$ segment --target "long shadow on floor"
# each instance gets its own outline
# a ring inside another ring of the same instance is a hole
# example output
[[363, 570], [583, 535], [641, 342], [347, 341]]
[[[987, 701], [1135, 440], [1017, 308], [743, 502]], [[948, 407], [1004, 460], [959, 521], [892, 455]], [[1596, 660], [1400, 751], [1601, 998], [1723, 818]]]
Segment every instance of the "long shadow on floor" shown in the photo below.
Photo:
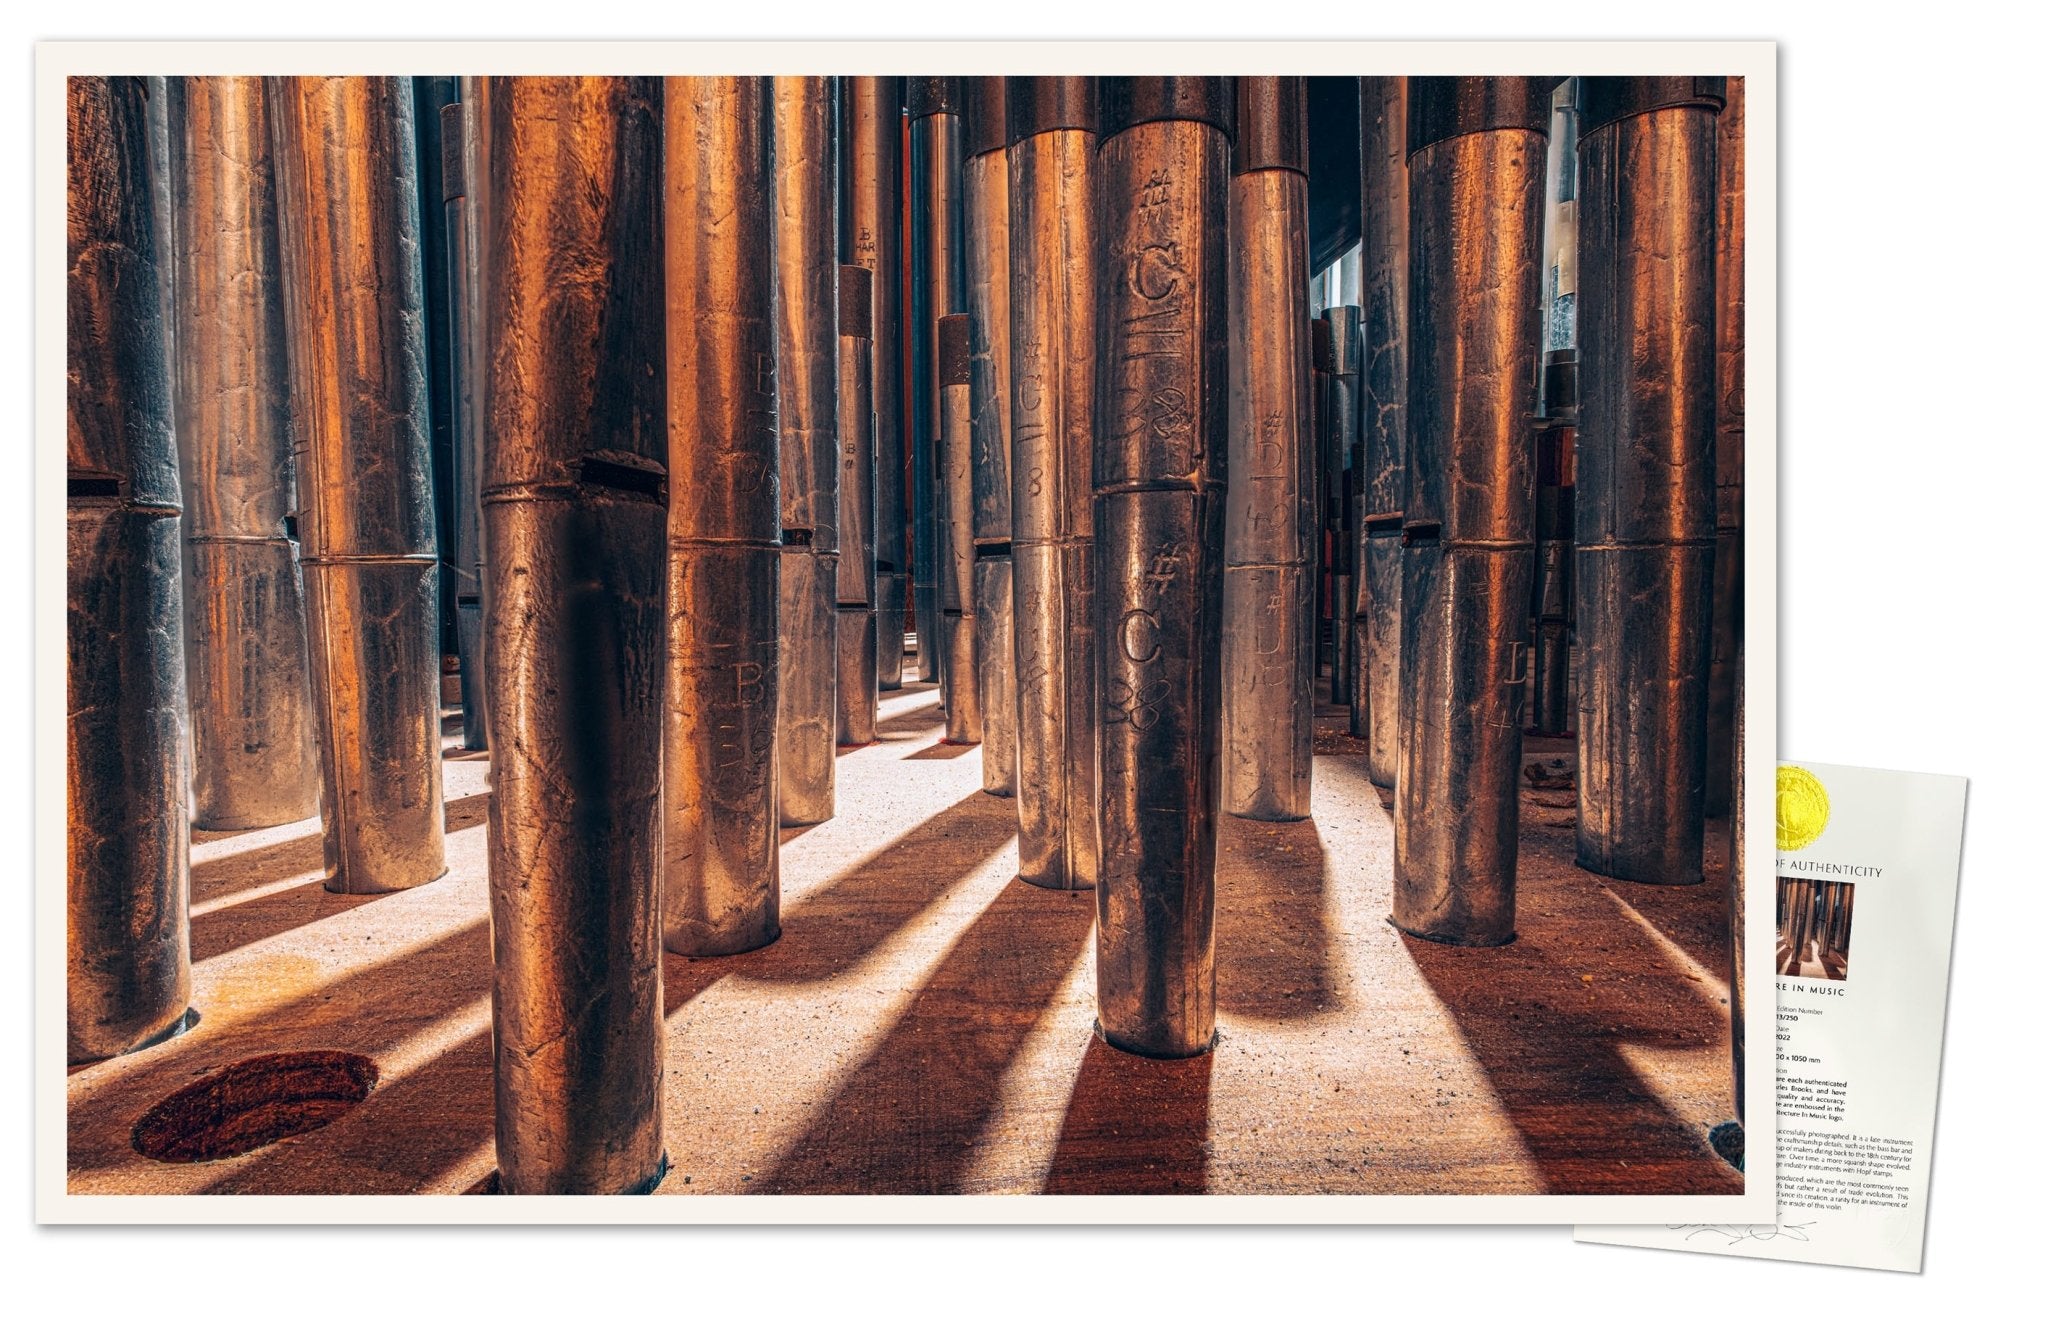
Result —
[[854, 966], [954, 884], [1002, 850], [1014, 834], [1014, 804], [976, 791], [882, 846], [839, 876], [784, 904], [781, 937], [768, 947], [731, 957], [692, 958], [664, 956], [664, 1010], [671, 1015], [727, 974], [774, 983], [808, 983], [828, 979]]
[[[321, 836], [293, 840], [312, 845], [313, 869], [303, 883], [192, 917], [191, 926], [191, 957], [197, 963], [384, 898], [392, 893], [344, 894], [328, 892], [321, 883]], [[484, 824], [491, 794], [483, 792], [449, 801], [444, 808], [444, 835]], [[272, 848], [249, 854], [265, 858], [251, 862], [242, 857], [228, 857], [207, 864], [225, 866], [236, 860], [252, 863], [265, 872], [282, 868], [302, 857], [285, 860], [283, 851], [275, 858], [264, 855]], [[244, 891], [259, 885], [236, 882], [231, 890]], [[288, 870], [281, 877], [290, 877], [300, 871]], [[278, 845], [288, 850], [292, 842]], [[200, 867], [194, 866], [195, 882]]]
[[1219, 827], [1215, 931], [1218, 1008], [1267, 1019], [1296, 1019], [1339, 1009], [1343, 999], [1332, 972], [1332, 952], [1336, 937], [1327, 917], [1325, 868], [1329, 861], [1313, 820], [1279, 824], [1224, 818]]
[[1002, 1082], [1089, 944], [1094, 904], [1011, 882], [956, 941], [880, 1044], [845, 1080], [814, 1123], [756, 1185], [769, 1193], [956, 1193], [982, 1190], [967, 1177], [997, 1107]]
[[1522, 906], [1550, 905], [1555, 918], [1521, 917], [1518, 941], [1500, 948], [1457, 948], [1402, 935], [1401, 944], [1454, 1022], [1552, 1194], [1738, 1193], [1742, 1178], [1710, 1150], [1704, 1125], [1697, 1127], [1668, 1108], [1620, 1048], [1687, 1050], [1726, 1036], [1727, 1025], [1712, 1006], [1713, 985], [1690, 986], [1646, 935], [1594, 889], [1595, 878], [1582, 872], [1530, 882], [1525, 869]]
[[[481, 917], [400, 956], [312, 986], [244, 1019], [216, 1011], [210, 1021], [205, 1014], [194, 1031], [139, 1055], [117, 1081], [68, 1104], [69, 1165], [74, 1170], [92, 1169], [135, 1157], [124, 1135], [151, 1104], [193, 1079], [243, 1057], [288, 1049], [335, 1048], [376, 1056], [412, 1034], [476, 1002], [490, 991], [491, 951], [488, 923]], [[282, 976], [293, 972], [279, 965], [267, 973]], [[232, 1030], [233, 1045], [223, 1044], [223, 1030]], [[88, 1131], [101, 1137], [96, 1144], [83, 1140]]]
[[1140, 1058], [1120, 1051], [1092, 1037], [1076, 1079], [1043, 1190], [1047, 1194], [1198, 1194], [1204, 1192], [1209, 1155], [1209, 1103], [1213, 1055], [1174, 1061]]

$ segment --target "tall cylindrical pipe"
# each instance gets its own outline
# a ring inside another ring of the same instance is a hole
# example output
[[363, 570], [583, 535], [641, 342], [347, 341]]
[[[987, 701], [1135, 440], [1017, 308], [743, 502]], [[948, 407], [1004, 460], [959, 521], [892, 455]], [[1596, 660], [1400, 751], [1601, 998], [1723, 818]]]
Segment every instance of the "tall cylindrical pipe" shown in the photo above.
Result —
[[1349, 707], [1353, 698], [1355, 582], [1356, 558], [1353, 487], [1360, 416], [1360, 307], [1350, 304], [1329, 307], [1323, 316], [1330, 327], [1330, 356], [1325, 408], [1327, 442], [1324, 504], [1331, 547], [1332, 703]]
[[870, 278], [875, 480], [874, 518], [876, 674], [880, 691], [901, 687], [910, 565], [905, 487], [911, 451], [904, 396], [902, 260], [903, 148], [903, 102], [899, 77], [842, 77], [842, 188], [840, 260], [867, 269]]
[[1090, 888], [1098, 874], [1093, 535], [1091, 468], [1096, 413], [1095, 370], [1097, 351], [1097, 80], [1077, 77], [1019, 77], [1008, 81], [1011, 308], [1013, 635], [1018, 712], [1019, 878], [1054, 890]]
[[1729, 914], [1731, 1049], [1735, 1119], [1739, 1127], [1745, 1122], [1746, 1044], [1745, 1040], [1746, 1004], [1746, 822], [1744, 776], [1746, 762], [1745, 737], [1743, 641], [1738, 633], [1734, 663], [1735, 728], [1731, 757], [1729, 881]]
[[455, 515], [458, 409], [455, 393], [460, 345], [456, 337], [457, 308], [451, 298], [451, 256], [445, 213], [447, 144], [442, 135], [445, 124], [444, 111], [457, 100], [457, 78], [443, 75], [411, 77], [414, 114], [417, 202], [420, 214], [419, 240], [429, 385], [429, 439], [431, 494], [441, 568], [437, 589], [437, 651], [444, 673], [453, 660], [459, 685], [459, 632], [453, 530]]
[[319, 767], [312, 732], [305, 612], [295, 539], [290, 399], [269, 131], [261, 78], [169, 78], [171, 195], [176, 216], [175, 304], [185, 325], [176, 350], [177, 427], [185, 497], [186, 661], [190, 697], [193, 825], [215, 831], [267, 827], [309, 817], [319, 811]]
[[166, 216], [152, 184], [144, 78], [71, 76], [67, 81], [67, 599], [67, 1059], [74, 1064], [119, 1054], [166, 1037], [182, 1027], [190, 994], [188, 820], [189, 768], [182, 742], [185, 695], [180, 589], [180, 492], [158, 247]]
[[1100, 194], [1104, 292], [1094, 472], [1101, 728], [1099, 733], [1101, 874], [1097, 890], [1097, 1008], [1102, 1036], [1115, 1047], [1145, 1055], [1182, 1058], [1209, 1050], [1214, 1040], [1214, 871], [1220, 705], [1224, 483], [1228, 422], [1226, 249], [1233, 87], [1227, 78], [1105, 79]]
[[777, 296], [775, 377], [778, 393], [783, 558], [778, 586], [781, 676], [778, 725], [780, 823], [791, 827], [821, 823], [834, 815], [837, 693], [838, 442], [837, 177], [833, 79], [823, 77], [778, 77], [773, 80], [775, 258]]
[[1389, 791], [1395, 786], [1401, 674], [1402, 502], [1405, 494], [1409, 309], [1409, 185], [1407, 151], [1407, 78], [1374, 75], [1361, 81], [1361, 244], [1364, 308], [1361, 336], [1361, 436], [1364, 454], [1360, 590], [1364, 623], [1359, 663], [1368, 716], [1366, 768], [1368, 780]]
[[277, 173], [297, 446], [302, 566], [307, 596], [316, 732], [322, 760], [327, 887], [338, 892], [365, 893], [411, 888], [444, 874], [436, 549], [428, 442], [426, 355], [411, 88], [404, 78], [288, 77], [271, 81], [269, 107]]
[[1248, 77], [1237, 80], [1237, 132], [1231, 184], [1229, 467], [1224, 548], [1223, 721], [1225, 807], [1235, 815], [1258, 820], [1298, 820], [1309, 816], [1313, 758], [1314, 655], [1310, 625], [1316, 525], [1308, 314], [1306, 79], [1297, 77]]
[[1000, 797], [1014, 796], [1017, 767], [1015, 654], [1010, 614], [1013, 608], [1011, 449], [1011, 345], [1007, 79], [980, 76], [965, 80], [963, 199], [971, 382], [972, 592], [982, 730], [984, 791]]
[[1714, 544], [1716, 119], [1724, 80], [1685, 78], [1584, 78], [1580, 87], [1580, 294], [1581, 423], [1577, 446], [1576, 528], [1578, 637], [1583, 665], [1579, 696], [1577, 861], [1592, 872], [1649, 884], [1702, 882], [1706, 723]]
[[454, 422], [450, 576], [453, 580], [464, 749], [483, 749], [487, 743], [485, 684], [483, 680], [483, 635], [480, 477], [482, 434], [482, 354], [476, 341], [483, 325], [476, 302], [481, 264], [475, 222], [480, 187], [472, 183], [471, 151], [474, 78], [459, 80], [460, 98], [442, 109], [444, 220], [447, 231], [449, 297], [455, 344]]
[[1711, 656], [1708, 689], [1706, 812], [1712, 818], [1726, 815], [1730, 809], [1730, 768], [1737, 716], [1735, 707], [1736, 659], [1742, 628], [1743, 568], [1742, 564], [1745, 439], [1745, 171], [1744, 78], [1736, 77], [1726, 81], [1726, 104], [1719, 118], [1717, 174], [1718, 221], [1715, 234], [1716, 418], [1714, 461], [1716, 487]]
[[876, 628], [877, 569], [876, 552], [876, 416], [873, 404], [873, 279], [868, 267], [847, 263], [838, 270], [838, 430], [842, 458], [838, 506], [840, 551], [836, 578], [837, 740], [840, 745], [859, 746], [875, 741], [878, 691]]
[[983, 736], [974, 593], [971, 355], [967, 315], [943, 316], [938, 323], [939, 421], [935, 458], [940, 477], [941, 529], [945, 551], [939, 566], [939, 633], [944, 638], [939, 653], [945, 699], [945, 741], [957, 744], [978, 744]]
[[762, 258], [775, 241], [770, 202], [772, 130], [769, 80], [757, 77], [679, 77], [666, 80], [664, 145], [667, 324], [690, 330], [667, 335], [669, 433], [668, 663], [665, 738], [663, 926], [667, 949], [688, 956], [728, 955], [767, 945], [780, 934], [776, 727], [778, 696], [777, 600], [781, 533], [774, 316], [775, 266]]
[[488, 179], [482, 174], [485, 151], [483, 108], [489, 82], [483, 78], [461, 78], [457, 84], [461, 98], [461, 180], [463, 187], [461, 248], [463, 291], [463, 327], [457, 364], [463, 373], [463, 429], [455, 438], [455, 531], [455, 634], [463, 668], [463, 749], [480, 752], [488, 742], [489, 698], [483, 679], [483, 504], [476, 494], [483, 477], [483, 295], [488, 267], [482, 254]]
[[1550, 83], [1534, 77], [1411, 78], [1408, 103], [1411, 260], [1407, 463], [1404, 514], [1401, 724], [1397, 741], [1393, 925], [1406, 932], [1446, 943], [1489, 946], [1513, 939], [1523, 698], [1526, 679], [1528, 608], [1534, 568], [1531, 416], [1534, 410], [1541, 208]]
[[911, 161], [911, 288], [912, 420], [913, 590], [921, 679], [938, 682], [942, 701], [950, 700], [940, 580], [946, 555], [943, 480], [935, 455], [942, 415], [938, 323], [943, 316], [965, 313], [964, 241], [960, 183], [962, 156], [960, 79], [953, 77], [914, 77], [907, 79]]
[[491, 331], [481, 514], [492, 576], [488, 681], [494, 722], [489, 842], [496, 1145], [502, 1190], [520, 1195], [649, 1191], [664, 1171], [661, 1114], [663, 1063], [660, 899], [667, 439], [661, 237], [661, 84], [657, 78], [535, 77], [492, 79], [488, 167], [494, 201], [487, 238], [494, 276], [483, 313]]

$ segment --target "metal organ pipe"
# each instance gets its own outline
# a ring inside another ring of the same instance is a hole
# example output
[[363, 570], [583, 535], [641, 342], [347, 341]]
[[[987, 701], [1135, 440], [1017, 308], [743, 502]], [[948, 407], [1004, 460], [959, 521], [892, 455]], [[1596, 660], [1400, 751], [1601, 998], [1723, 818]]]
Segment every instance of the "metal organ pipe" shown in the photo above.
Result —
[[[877, 679], [876, 603], [877, 594], [876, 531], [876, 417], [873, 405], [873, 279], [868, 268], [858, 265], [840, 265], [838, 295], [838, 427], [842, 457], [839, 508], [840, 554], [837, 575], [837, 740], [839, 745], [858, 746], [876, 741]], [[896, 646], [900, 665], [900, 635]]]
[[767, 78], [685, 77], [666, 80], [664, 234], [668, 324], [692, 329], [667, 335], [669, 472], [667, 697], [664, 721], [664, 943], [670, 951], [694, 957], [744, 952], [772, 942], [780, 933], [776, 729], [778, 699], [777, 586], [781, 542], [774, 314], [775, 266], [761, 257], [772, 249], [770, 92]]
[[1580, 288], [1581, 420], [1577, 447], [1576, 538], [1580, 677], [1577, 861], [1596, 873], [1649, 884], [1688, 884], [1702, 881], [1706, 725], [1715, 526], [1715, 258], [1716, 116], [1723, 99], [1723, 79], [1584, 78], [1580, 87]]
[[491, 330], [481, 500], [492, 582], [488, 673], [493, 751], [489, 828], [496, 1140], [502, 1190], [514, 1194], [643, 1193], [662, 1177], [661, 744], [666, 642], [665, 492], [668, 443], [661, 280], [662, 84], [656, 78], [493, 78], [487, 93], [492, 214], [486, 237], [493, 274], [483, 318]]
[[1251, 819], [1282, 821], [1309, 817], [1314, 714], [1313, 577], [1317, 536], [1308, 311], [1306, 79], [1262, 76], [1237, 80], [1237, 135], [1230, 188], [1231, 250], [1228, 293], [1232, 336], [1223, 601], [1224, 804], [1231, 813]]
[[1145, 1055], [1180, 1058], [1206, 1052], [1214, 1041], [1214, 859], [1219, 760], [1224, 484], [1228, 420], [1227, 227], [1233, 88], [1225, 78], [1105, 79], [1099, 196], [1104, 304], [1100, 327], [1095, 475], [1101, 866], [1097, 892], [1097, 1007], [1100, 1032], [1115, 1047]]
[[1018, 754], [1019, 878], [1037, 887], [1076, 889], [1093, 887], [1098, 873], [1093, 537], [1091, 469], [1096, 415], [1097, 287], [1097, 82], [1093, 78], [1035, 77], [1008, 80], [1011, 307], [1012, 536], [1015, 670], [1018, 690]]
[[1362, 270], [1364, 282], [1361, 354], [1361, 437], [1365, 463], [1362, 479], [1360, 590], [1362, 626], [1358, 665], [1367, 708], [1367, 774], [1375, 787], [1394, 788], [1401, 679], [1402, 502], [1405, 493], [1409, 309], [1409, 193], [1407, 147], [1407, 78], [1367, 77], [1361, 85]]
[[180, 733], [185, 701], [180, 590], [180, 495], [159, 246], [165, 215], [152, 183], [145, 78], [73, 76], [67, 80], [67, 510], [67, 1060], [75, 1064], [119, 1054], [166, 1038], [183, 1028], [190, 994], [188, 820], [189, 769]]
[[444, 874], [436, 542], [430, 476], [428, 392], [412, 91], [405, 78], [287, 77], [271, 80], [269, 105], [282, 225], [289, 354], [293, 378], [303, 575], [307, 597], [316, 730], [322, 761], [327, 887], [337, 892], [366, 893], [411, 888]]
[[186, 660], [191, 712], [193, 825], [214, 831], [266, 827], [309, 817], [319, 810], [320, 771], [312, 734], [305, 610], [295, 539], [290, 388], [280, 281], [276, 200], [263, 81], [259, 78], [169, 78], [171, 199], [177, 217], [173, 304], [184, 322], [175, 357], [179, 451], [185, 496]]
[[817, 824], [832, 817], [835, 807], [837, 682], [836, 601], [839, 447], [838, 434], [837, 183], [833, 80], [821, 77], [780, 77], [773, 80], [775, 257], [777, 289], [775, 380], [778, 392], [782, 542], [778, 605], [781, 676], [778, 740], [780, 817], [784, 826]]
[[1408, 415], [1402, 602], [1400, 728], [1397, 743], [1393, 924], [1407, 933], [1447, 943], [1490, 947], [1513, 939], [1523, 698], [1528, 658], [1528, 609], [1534, 568], [1532, 456], [1528, 425], [1535, 406], [1541, 205], [1550, 84], [1541, 78], [1411, 78], [1408, 105], [1411, 256]]
[[963, 204], [965, 219], [970, 368], [972, 525], [972, 591], [982, 726], [984, 791], [1000, 797], [1014, 796], [1017, 770], [1017, 703], [1014, 656], [1011, 457], [1011, 330], [1006, 78], [976, 77], [965, 81]]

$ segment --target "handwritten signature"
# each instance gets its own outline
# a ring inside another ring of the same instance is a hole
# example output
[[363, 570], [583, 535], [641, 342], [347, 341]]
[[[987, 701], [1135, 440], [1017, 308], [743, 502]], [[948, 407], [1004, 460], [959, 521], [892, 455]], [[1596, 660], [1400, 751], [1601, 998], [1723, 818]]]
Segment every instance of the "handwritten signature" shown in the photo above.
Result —
[[1666, 1229], [1685, 1232], [1688, 1241], [1702, 1234], [1724, 1238], [1731, 1249], [1749, 1240], [1770, 1242], [1782, 1239], [1802, 1243], [1811, 1240], [1806, 1231], [1815, 1224], [1810, 1221], [1805, 1223], [1764, 1224], [1749, 1225], [1673, 1224]]

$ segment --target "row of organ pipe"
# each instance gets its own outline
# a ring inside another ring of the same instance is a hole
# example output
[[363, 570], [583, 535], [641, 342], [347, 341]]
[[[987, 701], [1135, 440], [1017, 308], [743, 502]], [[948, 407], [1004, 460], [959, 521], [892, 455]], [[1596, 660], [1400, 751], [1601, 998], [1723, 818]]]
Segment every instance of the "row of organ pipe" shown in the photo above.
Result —
[[1308, 91], [1305, 78], [108, 78], [69, 83], [70, 1059], [85, 1062], [167, 1038], [187, 1019], [187, 828], [243, 829], [322, 815], [329, 888], [388, 892], [442, 875], [441, 651], [456, 652], [466, 745], [491, 751], [490, 856], [498, 1161], [510, 1192], [643, 1190], [661, 1177], [661, 956], [740, 954], [779, 936], [778, 828], [832, 817], [836, 747], [874, 740], [877, 694], [903, 683], [907, 631], [944, 704], [947, 739], [982, 743], [985, 790], [1015, 800], [1022, 882], [1096, 892], [1098, 1025], [1109, 1043], [1146, 1056], [1192, 1056], [1213, 1043], [1215, 817], [1307, 818], [1318, 694], [1344, 705], [1395, 824], [1392, 923], [1417, 937], [1478, 946], [1513, 938], [1523, 726], [1561, 733], [1574, 687], [1580, 865], [1633, 882], [1699, 883], [1706, 813], [1727, 805], [1740, 650], [1742, 94], [1716, 78], [1361, 78], [1361, 234], [1347, 303], [1310, 316]]

